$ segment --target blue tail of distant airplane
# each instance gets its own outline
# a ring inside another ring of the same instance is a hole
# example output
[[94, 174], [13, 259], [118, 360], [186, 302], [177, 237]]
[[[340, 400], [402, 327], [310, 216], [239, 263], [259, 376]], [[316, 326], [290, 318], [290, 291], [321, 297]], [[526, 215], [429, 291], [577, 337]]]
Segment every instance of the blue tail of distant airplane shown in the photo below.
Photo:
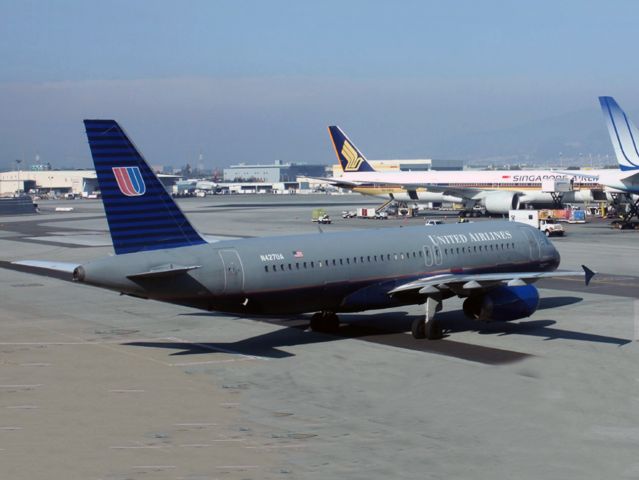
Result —
[[329, 132], [336, 154], [344, 172], [371, 172], [375, 171], [366, 159], [350, 140], [338, 126], [328, 126]]
[[620, 170], [625, 171], [639, 170], [639, 131], [636, 127], [629, 119], [613, 98], [604, 96], [599, 98], [600, 103], [607, 125], [610, 137], [613, 145]]
[[88, 140], [102, 196], [114, 248], [116, 255], [148, 250], [166, 249], [206, 243], [189, 222], [117, 122], [113, 120], [84, 120]]

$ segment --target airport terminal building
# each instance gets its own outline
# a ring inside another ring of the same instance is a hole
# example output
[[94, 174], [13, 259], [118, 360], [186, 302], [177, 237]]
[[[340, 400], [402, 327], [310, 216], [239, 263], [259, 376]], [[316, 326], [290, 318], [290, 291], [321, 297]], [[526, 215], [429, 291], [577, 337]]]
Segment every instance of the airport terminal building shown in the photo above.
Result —
[[[31, 192], [41, 195], [48, 195], [54, 197], [72, 194], [78, 197], [100, 192], [95, 170], [15, 170], [6, 172], [0, 172], [0, 197], [10, 197], [20, 192]], [[179, 177], [171, 175], [159, 174], [160, 181], [168, 188], [172, 186]]]
[[224, 182], [259, 182], [264, 183], [295, 182], [297, 177], [301, 176], [320, 177], [326, 176], [326, 165], [308, 164], [282, 163], [277, 161], [273, 164], [265, 164], [251, 165], [243, 164], [233, 165], [224, 169], [223, 174]]
[[99, 189], [97, 185], [97, 178], [94, 170], [13, 170], [15, 171], [0, 172], [0, 196], [11, 196], [20, 191], [24, 192], [35, 191], [42, 193], [49, 193], [57, 195], [72, 193], [80, 196], [84, 192], [90, 193]]

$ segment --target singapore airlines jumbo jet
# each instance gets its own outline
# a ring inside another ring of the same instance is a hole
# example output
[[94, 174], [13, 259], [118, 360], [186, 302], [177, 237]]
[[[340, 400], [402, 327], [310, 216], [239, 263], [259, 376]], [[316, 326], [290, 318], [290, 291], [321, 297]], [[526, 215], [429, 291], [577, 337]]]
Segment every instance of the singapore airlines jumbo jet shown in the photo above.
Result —
[[375, 171], [363, 155], [338, 126], [330, 126], [329, 131], [336, 154], [345, 174], [338, 179], [325, 179], [338, 186], [356, 191], [360, 193], [409, 202], [448, 202], [463, 203], [468, 210], [479, 204], [487, 213], [507, 214], [509, 210], [521, 208], [526, 204], [550, 206], [556, 203], [552, 193], [542, 191], [542, 183], [546, 180], [562, 180], [571, 184], [571, 191], [565, 192], [562, 197], [562, 202], [575, 203], [606, 201], [607, 197], [598, 180], [599, 170], [591, 170], [584, 174], [580, 172], [556, 172], [549, 170], [511, 171], [507, 170], [479, 171], [379, 172]]

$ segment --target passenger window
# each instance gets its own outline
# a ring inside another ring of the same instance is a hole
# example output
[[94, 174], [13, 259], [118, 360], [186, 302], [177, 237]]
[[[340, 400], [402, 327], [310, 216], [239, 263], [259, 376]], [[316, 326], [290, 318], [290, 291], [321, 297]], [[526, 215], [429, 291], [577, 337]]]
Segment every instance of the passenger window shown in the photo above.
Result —
[[299, 269], [300, 267], [299, 262], [296, 262], [296, 269], [300, 270]]
[[322, 263], [320, 260], [318, 263], [318, 267], [322, 268], [320, 267], [322, 267]]
[[364, 263], [364, 258], [362, 255], [360, 258], [360, 262], [363, 263]]
[[284, 264], [281, 264], [280, 267], [281, 271], [284, 271], [285, 269], [285, 268]]
[[269, 271], [268, 266], [269, 265], [265, 265], [264, 268], [265, 268], [265, 272], [268, 272]]
[[336, 266], [336, 261], [334, 258], [332, 261], [333, 266]]
[[347, 256], [346, 261], [346, 262], [349, 266], [350, 264], [350, 260]]
[[353, 262], [354, 264], [357, 263], [357, 257], [353, 257]]
[[305, 262], [307, 261], [303, 262], [303, 266], [306, 270], [307, 266], [307, 262]]
[[288, 265], [288, 269], [291, 270], [292, 270], [292, 264], [289, 263]]
[[370, 264], [371, 260], [371, 257], [369, 256], [367, 256], [367, 260]]
[[404, 257], [404, 254], [402, 253], [401, 252], [400, 257], [403, 261]]
[[311, 268], [314, 268], [314, 261], [312, 261], [310, 262]]

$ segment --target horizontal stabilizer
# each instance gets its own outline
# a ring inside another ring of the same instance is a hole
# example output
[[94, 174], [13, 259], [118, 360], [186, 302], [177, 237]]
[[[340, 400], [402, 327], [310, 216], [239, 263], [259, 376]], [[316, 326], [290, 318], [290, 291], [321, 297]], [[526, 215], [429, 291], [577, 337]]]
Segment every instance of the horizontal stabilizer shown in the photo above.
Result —
[[75, 263], [59, 262], [52, 261], [34, 260], [22, 260], [20, 261], [10, 262], [15, 265], [19, 265], [31, 267], [39, 269], [56, 271], [59, 272], [73, 273], [74, 269], [80, 265]]
[[173, 276], [188, 272], [188, 271], [201, 268], [199, 265], [187, 266], [169, 264], [160, 266], [148, 271], [134, 274], [126, 276], [131, 280], [144, 279], [160, 278]]

